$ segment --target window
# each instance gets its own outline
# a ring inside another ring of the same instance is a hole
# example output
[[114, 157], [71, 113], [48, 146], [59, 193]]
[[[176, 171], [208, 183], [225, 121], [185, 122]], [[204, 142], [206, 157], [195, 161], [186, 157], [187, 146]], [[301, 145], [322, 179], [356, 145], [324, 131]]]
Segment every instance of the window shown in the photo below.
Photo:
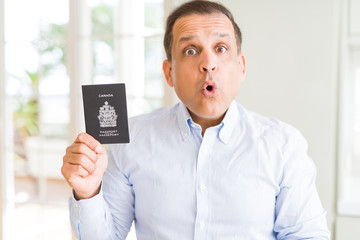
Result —
[[[81, 89], [81, 84], [96, 84], [124, 82], [126, 85], [129, 116], [145, 113], [164, 105], [172, 104], [173, 98], [166, 93], [165, 82], [162, 76], [162, 63], [164, 56], [162, 44], [164, 22], [164, 9], [173, 7], [170, 0], [142, 0], [138, 1], [90, 0], [67, 1], [59, 0], [50, 1], [42, 0], [27, 1], [17, 0], [0, 0], [0, 8], [4, 11], [5, 43], [1, 42], [0, 60], [4, 58], [5, 66], [0, 65], [0, 71], [5, 68], [6, 91], [0, 92], [1, 114], [5, 113], [3, 100], [9, 103], [6, 110], [8, 118], [3, 125], [8, 129], [14, 129], [10, 148], [0, 145], [0, 151], [7, 149], [12, 152], [5, 157], [6, 168], [11, 170], [8, 176], [2, 176], [2, 183], [7, 185], [8, 206], [12, 206], [12, 210], [0, 224], [13, 225], [14, 230], [6, 239], [51, 239], [55, 236], [60, 239], [72, 239], [68, 218], [67, 198], [70, 194], [70, 190], [60, 173], [62, 159], [65, 149], [79, 132], [84, 130]], [[128, 239], [134, 239], [134, 232], [130, 232]], [[1, 18], [0, 27], [4, 25]]]
[[360, 0], [349, 0], [344, 2], [345, 6], [344, 8], [341, 57], [341, 72], [340, 89], [339, 134], [339, 164], [338, 211], [340, 215], [360, 216], [360, 192], [358, 191], [360, 183], [360, 17], [358, 13], [360, 12]]
[[[53, 234], [57, 234], [65, 239], [71, 239], [71, 233], [68, 229], [67, 219], [66, 200], [70, 190], [64, 183], [60, 175], [61, 160], [69, 133], [67, 129], [70, 117], [69, 112], [69, 79], [65, 65], [66, 49], [66, 31], [69, 18], [68, 1], [50, 1], [38, 0], [29, 2], [25, 1], [16, 0], [12, 1], [5, 1], [5, 51], [6, 95], [12, 120], [7, 122], [7, 128], [14, 128], [13, 137], [13, 159], [6, 159], [9, 165], [13, 165], [13, 185], [8, 186], [13, 188], [14, 195], [11, 199], [15, 205], [13, 220], [14, 230], [11, 239], [28, 239], [32, 238], [43, 239], [52, 238]], [[45, 227], [46, 222], [51, 224]]]
[[[150, 111], [163, 105], [164, 83], [161, 72], [162, 62], [164, 56], [162, 48], [164, 10], [163, 9], [163, 0], [123, 1], [88, 0], [75, 3], [80, 12], [74, 13], [72, 21], [78, 27], [71, 33], [76, 45], [78, 51], [74, 57], [78, 62], [76, 63], [78, 75], [71, 76], [80, 84], [97, 84], [115, 82], [122, 82], [126, 83], [129, 116], [131, 116]], [[78, 100], [81, 100], [81, 92], [77, 91]]]

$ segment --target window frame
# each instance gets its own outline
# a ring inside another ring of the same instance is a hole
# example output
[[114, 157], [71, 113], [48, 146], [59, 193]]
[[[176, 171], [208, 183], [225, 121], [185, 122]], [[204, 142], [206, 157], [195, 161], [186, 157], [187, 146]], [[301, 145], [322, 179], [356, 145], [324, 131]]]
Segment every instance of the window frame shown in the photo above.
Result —
[[353, 146], [349, 140], [353, 134], [353, 130], [350, 125], [352, 115], [351, 110], [353, 93], [350, 93], [354, 84], [354, 80], [350, 65], [351, 63], [352, 49], [356, 48], [360, 50], [360, 37], [351, 34], [351, 0], [343, 0], [341, 12], [342, 17], [341, 21], [340, 42], [340, 65], [339, 86], [338, 125], [338, 169], [337, 192], [337, 213], [341, 216], [360, 216], [360, 201], [347, 196], [351, 189], [347, 189], [357, 180], [350, 178], [349, 169], [351, 166]]
[[12, 116], [8, 98], [6, 97], [5, 53], [4, 14], [4, 9], [5, 7], [4, 0], [0, 0], [0, 54], [0, 78], [0, 152], [0, 212], [1, 216], [0, 221], [0, 239], [9, 239], [14, 229], [14, 202], [12, 201], [14, 198], [14, 183], [13, 154], [13, 142], [12, 130]]
[[[5, 238], [5, 231], [6, 227], [4, 226], [5, 220], [4, 212], [5, 206], [5, 192], [6, 183], [4, 175], [4, 170], [6, 167], [6, 160], [5, 155], [3, 149], [5, 149], [5, 135], [3, 131], [0, 131], [0, 215], [1, 213], [0, 222], [0, 238], [3, 239]], [[5, 70], [4, 63], [4, 55], [0, 54], [0, 129], [6, 129], [5, 126], [5, 83], [4, 68]], [[0, 53], [4, 52], [4, 1], [0, 0]]]

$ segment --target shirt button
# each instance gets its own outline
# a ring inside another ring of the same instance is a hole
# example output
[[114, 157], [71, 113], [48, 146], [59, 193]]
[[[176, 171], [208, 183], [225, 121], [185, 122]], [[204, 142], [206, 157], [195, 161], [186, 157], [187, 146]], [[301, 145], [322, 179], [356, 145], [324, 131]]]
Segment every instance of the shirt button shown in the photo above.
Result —
[[205, 226], [205, 224], [202, 220], [200, 223], [200, 229], [203, 229]]
[[186, 133], [184, 133], [184, 136], [187, 137], [189, 135], [186, 131]]
[[204, 149], [200, 152], [202, 152], [202, 154], [206, 155], [207, 153], [207, 151], [208, 150]]
[[200, 186], [200, 191], [203, 192], [206, 190], [206, 185], [202, 184]]
[[194, 125], [192, 122], [191, 127], [195, 128], [196, 127], [195, 124]]

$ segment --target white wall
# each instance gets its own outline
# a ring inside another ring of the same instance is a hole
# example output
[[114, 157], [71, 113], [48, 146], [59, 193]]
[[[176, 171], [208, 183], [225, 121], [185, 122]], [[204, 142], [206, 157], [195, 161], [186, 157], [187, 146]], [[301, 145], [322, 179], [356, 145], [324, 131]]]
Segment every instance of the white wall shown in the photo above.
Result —
[[338, 57], [338, 28], [339, 0], [304, 0], [300, 1], [278, 0], [221, 0], [223, 4], [231, 10], [243, 34], [243, 51], [247, 59], [247, 75], [237, 100], [250, 110], [266, 115], [272, 116], [291, 124], [300, 130], [308, 141], [309, 145], [309, 155], [313, 158], [318, 170], [317, 183], [318, 191], [324, 207], [328, 212], [328, 223], [331, 231], [335, 220], [336, 152], [336, 117]]

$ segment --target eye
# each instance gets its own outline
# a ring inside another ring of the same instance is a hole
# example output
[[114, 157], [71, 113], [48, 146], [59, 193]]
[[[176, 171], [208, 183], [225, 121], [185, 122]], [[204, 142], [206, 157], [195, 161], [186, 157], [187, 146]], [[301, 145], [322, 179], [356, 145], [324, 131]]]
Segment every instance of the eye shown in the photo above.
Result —
[[227, 51], [227, 48], [224, 46], [219, 46], [215, 48], [215, 51], [218, 53], [223, 53]]
[[191, 48], [186, 49], [184, 52], [186, 55], [192, 56], [190, 55], [195, 55], [197, 53], [195, 49]]

